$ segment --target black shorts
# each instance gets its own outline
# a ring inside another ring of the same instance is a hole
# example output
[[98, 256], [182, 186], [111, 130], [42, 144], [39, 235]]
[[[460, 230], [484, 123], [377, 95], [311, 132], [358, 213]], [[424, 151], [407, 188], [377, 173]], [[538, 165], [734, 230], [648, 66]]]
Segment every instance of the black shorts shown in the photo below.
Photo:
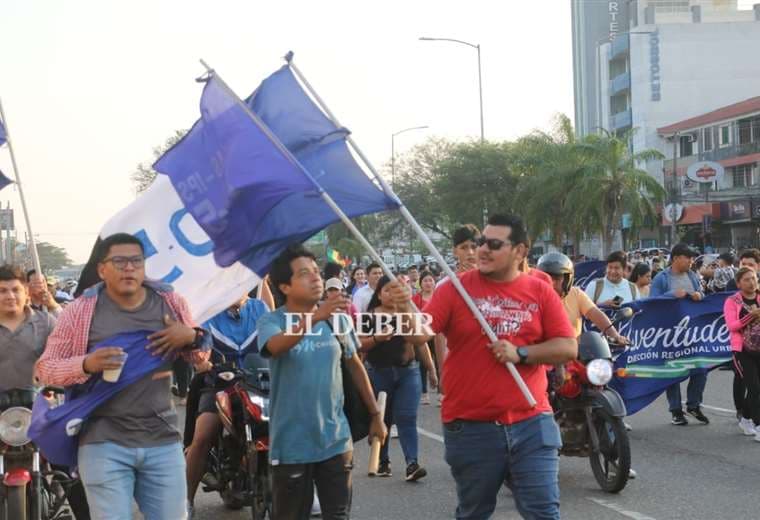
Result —
[[197, 413], [197, 417], [204, 413], [217, 413], [215, 398], [215, 393], [214, 389], [204, 388], [201, 393], [198, 406]]

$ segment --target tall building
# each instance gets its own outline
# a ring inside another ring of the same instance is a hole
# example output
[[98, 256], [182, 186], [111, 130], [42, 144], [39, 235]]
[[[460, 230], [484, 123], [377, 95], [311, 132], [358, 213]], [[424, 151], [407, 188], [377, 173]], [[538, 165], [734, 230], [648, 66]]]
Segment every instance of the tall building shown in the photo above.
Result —
[[[657, 149], [672, 161], [673, 149], [672, 140], [681, 138], [657, 130], [760, 95], [760, 2], [748, 9], [739, 9], [737, 0], [626, 0], [620, 1], [572, 0], [576, 130], [582, 135], [595, 132], [599, 128], [618, 133], [635, 128], [632, 146], [634, 153], [646, 149]], [[650, 161], [645, 168], [664, 185], [669, 161]], [[661, 232], [650, 236], [650, 245], [668, 243], [668, 233], [665, 227]], [[700, 149], [696, 140], [692, 150]]]

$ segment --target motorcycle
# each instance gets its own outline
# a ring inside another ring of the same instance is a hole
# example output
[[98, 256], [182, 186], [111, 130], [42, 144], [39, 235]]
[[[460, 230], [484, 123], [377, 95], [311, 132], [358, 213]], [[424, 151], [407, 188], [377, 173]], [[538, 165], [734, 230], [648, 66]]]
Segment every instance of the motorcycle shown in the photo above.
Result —
[[[41, 455], [37, 447], [30, 440], [27, 433], [32, 417], [32, 406], [37, 393], [31, 390], [14, 389], [0, 393], [0, 473], [3, 479], [0, 489], [0, 520], [73, 520], [73, 516], [65, 507], [68, 496], [68, 492], [77, 480], [64, 472], [53, 469]], [[51, 399], [63, 394], [63, 389], [47, 387], [42, 391]]]
[[[563, 445], [559, 454], [567, 456], [588, 457], [595, 478], [602, 489], [609, 493], [618, 493], [627, 485], [631, 464], [631, 457], [629, 437], [623, 420], [627, 413], [623, 399], [615, 390], [607, 386], [613, 375], [613, 363], [625, 350], [625, 345], [615, 345], [615, 354], [611, 351], [609, 342], [601, 333], [586, 330], [579, 338], [579, 357], [565, 366], [564, 380], [552, 396], [554, 416], [560, 428]], [[626, 308], [617, 312], [612, 320], [613, 324], [633, 316], [633, 310]]]
[[[272, 488], [269, 464], [269, 396], [270, 386], [268, 362], [257, 355], [246, 356], [246, 352], [225, 352], [215, 346], [214, 348], [222, 356], [223, 362], [214, 366], [207, 376], [214, 389], [217, 411], [223, 427], [209, 454], [202, 490], [206, 492], [218, 491], [226, 507], [237, 510], [247, 505], [251, 507], [251, 519], [260, 520], [272, 515]], [[226, 361], [231, 356], [233, 361]]]

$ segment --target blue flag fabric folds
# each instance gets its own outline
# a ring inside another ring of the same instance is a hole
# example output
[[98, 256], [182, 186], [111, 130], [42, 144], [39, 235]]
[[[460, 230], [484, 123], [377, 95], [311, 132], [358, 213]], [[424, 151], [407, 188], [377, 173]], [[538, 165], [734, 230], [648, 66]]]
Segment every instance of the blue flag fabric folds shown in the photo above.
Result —
[[729, 334], [723, 316], [723, 304], [729, 293], [708, 295], [702, 302], [666, 297], [639, 300], [626, 305], [638, 313], [630, 320], [618, 326], [620, 333], [631, 339], [631, 346], [615, 363], [615, 376], [610, 384], [624, 399], [629, 415], [637, 412], [652, 402], [671, 385], [683, 381], [692, 374], [706, 372], [732, 359]]
[[575, 264], [575, 272], [574, 285], [580, 287], [584, 291], [590, 282], [597, 278], [604, 277], [606, 274], [606, 262], [602, 261], [588, 261]]
[[[397, 208], [398, 204], [373, 184], [353, 158], [345, 142], [348, 131], [336, 127], [308, 97], [286, 66], [264, 81], [247, 101], [252, 110], [306, 170], [314, 182], [300, 168], [283, 168], [276, 172], [269, 169], [265, 161], [256, 162], [256, 148], [273, 146], [254, 137], [261, 129], [235, 104], [235, 100], [212, 79], [206, 87], [201, 102], [202, 117], [186, 137], [156, 162], [154, 169], [169, 176], [187, 209], [213, 241], [215, 262], [223, 267], [239, 261], [262, 276], [267, 271], [270, 263], [289, 243], [304, 241], [339, 219], [320, 197], [319, 189], [324, 189], [347, 215], [351, 217]], [[208, 198], [199, 206], [197, 179], [206, 179], [209, 183], [203, 187], [218, 194], [209, 204]], [[235, 176], [236, 184], [224, 184], [226, 177]], [[219, 175], [218, 163], [224, 165], [223, 175]]]
[[0, 120], [0, 146], [2, 146], [7, 140], [7, 133], [3, 124], [2, 120]]
[[33, 406], [31, 423], [28, 434], [49, 462], [69, 467], [75, 467], [77, 462], [78, 436], [84, 423], [97, 408], [124, 388], [160, 367], [163, 363], [161, 356], [154, 356], [145, 348], [149, 342], [146, 337], [154, 331], [136, 331], [116, 335], [94, 346], [90, 350], [108, 347], [121, 347], [129, 355], [117, 383], [104, 382], [101, 376], [93, 376], [88, 382], [66, 389], [64, 404], [51, 409], [48, 402], [42, 394], [38, 395]]

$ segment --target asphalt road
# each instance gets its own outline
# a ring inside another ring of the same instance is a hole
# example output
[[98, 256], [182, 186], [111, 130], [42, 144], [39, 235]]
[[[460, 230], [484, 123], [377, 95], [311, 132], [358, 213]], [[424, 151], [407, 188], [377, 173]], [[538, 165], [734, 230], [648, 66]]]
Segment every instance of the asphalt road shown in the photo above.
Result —
[[[710, 374], [705, 397], [705, 412], [711, 420], [710, 426], [697, 425], [695, 419], [686, 427], [672, 427], [664, 396], [644, 410], [629, 418], [633, 465], [639, 475], [618, 495], [606, 494], [598, 489], [586, 459], [562, 458], [560, 466], [561, 507], [563, 518], [580, 520], [651, 519], [759, 519], [760, 515], [757, 499], [760, 482], [760, 444], [740, 434], [732, 409], [730, 372], [715, 371]], [[352, 519], [357, 520], [401, 519], [434, 520], [453, 518], [456, 505], [455, 487], [444, 459], [438, 407], [421, 406], [420, 462], [428, 469], [428, 477], [417, 483], [406, 483], [403, 478], [404, 467], [402, 454], [397, 439], [391, 446], [393, 477], [380, 479], [366, 477], [368, 450], [365, 443], [355, 446], [354, 501]], [[237, 520], [250, 518], [248, 511], [226, 511], [217, 495], [200, 493], [196, 500], [196, 520]], [[508, 489], [501, 491], [494, 519], [519, 518]]]

